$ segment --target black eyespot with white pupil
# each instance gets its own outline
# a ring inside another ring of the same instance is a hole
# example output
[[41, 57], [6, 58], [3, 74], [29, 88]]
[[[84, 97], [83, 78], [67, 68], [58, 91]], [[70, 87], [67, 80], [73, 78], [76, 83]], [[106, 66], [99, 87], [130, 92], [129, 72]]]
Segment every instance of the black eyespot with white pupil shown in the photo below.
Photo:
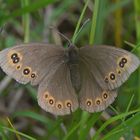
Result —
[[122, 58], [121, 61], [123, 63], [127, 63], [127, 59], [126, 58]]
[[31, 78], [35, 78], [36, 76], [35, 72], [34, 74], [33, 72], [31, 75]]
[[110, 74], [110, 79], [113, 80], [115, 80], [115, 74], [113, 73]]
[[87, 100], [89, 101], [86, 102], [87, 106], [91, 106], [91, 101]]
[[23, 71], [24, 76], [25, 75], [28, 75], [30, 73], [30, 69], [29, 68], [25, 68]]
[[104, 93], [103, 96], [104, 99], [107, 99], [108, 98], [108, 94], [106, 93]]
[[50, 99], [49, 102], [49, 104], [53, 105], [54, 103], [53, 99]]
[[69, 102], [68, 101], [66, 105], [68, 106], [66, 107], [71, 107], [71, 103]]
[[101, 102], [98, 98], [98, 100], [96, 100], [96, 104], [99, 105], [101, 104]]
[[20, 60], [20, 58], [18, 57], [14, 58], [13, 59], [13, 63], [18, 63]]
[[14, 59], [18, 57], [18, 55], [19, 54], [15, 53], [11, 55], [11, 59]]

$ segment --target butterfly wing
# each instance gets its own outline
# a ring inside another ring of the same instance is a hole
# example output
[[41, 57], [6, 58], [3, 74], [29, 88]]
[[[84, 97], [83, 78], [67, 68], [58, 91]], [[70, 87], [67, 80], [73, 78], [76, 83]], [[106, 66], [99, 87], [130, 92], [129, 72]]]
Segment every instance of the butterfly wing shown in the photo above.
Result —
[[109, 46], [97, 46], [91, 47], [87, 46], [85, 47], [80, 48], [80, 55], [81, 61], [83, 61], [87, 67], [88, 71], [91, 72], [96, 81], [99, 85], [101, 87], [104, 89], [109, 90], [107, 89], [112, 90], [118, 87], [124, 83], [128, 78], [132, 72], [134, 72], [139, 65], [140, 63], [139, 59], [133, 54], [127, 51], [113, 47]]
[[14, 47], [6, 49], [0, 52], [0, 65], [3, 70], [3, 71], [16, 80], [20, 83], [27, 84], [25, 83], [31, 82], [32, 85], [37, 85], [42, 80], [44, 76], [49, 74], [50, 70], [52, 71], [52, 68], [55, 72], [55, 70], [63, 61], [64, 49], [61, 47], [56, 46], [43, 43], [30, 43], [32, 44], [28, 44], [18, 45]]
[[116, 96], [117, 96], [117, 91], [115, 90], [109, 91], [111, 90], [106, 90], [102, 89], [96, 81], [94, 77], [90, 71], [88, 69], [87, 65], [84, 64], [86, 63], [81, 62], [80, 65], [80, 72], [82, 81], [81, 82], [81, 86], [82, 84], [79, 94], [79, 98], [80, 108], [89, 112], [96, 112], [101, 111], [108, 107], [114, 101]]
[[52, 76], [47, 78], [46, 76], [44, 80], [43, 80], [39, 86], [38, 95], [38, 103], [41, 107], [42, 108], [46, 111], [56, 115], [64, 115], [69, 114], [77, 109], [79, 105], [78, 104], [77, 97], [75, 93], [75, 91], [72, 85], [70, 75], [70, 71], [67, 65], [68, 64], [62, 63], [57, 70]]

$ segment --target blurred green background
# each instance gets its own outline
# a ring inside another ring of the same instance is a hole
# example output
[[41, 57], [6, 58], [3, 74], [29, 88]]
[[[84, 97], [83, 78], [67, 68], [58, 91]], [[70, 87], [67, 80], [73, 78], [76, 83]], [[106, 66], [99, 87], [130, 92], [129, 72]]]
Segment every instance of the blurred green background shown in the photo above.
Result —
[[[60, 0], [0, 0], [0, 26], [1, 30], [0, 37], [0, 50], [7, 48], [20, 43], [35, 42], [44, 42], [65, 45], [67, 42], [56, 32], [59, 31], [65, 35], [75, 43], [78, 47], [90, 44], [102, 44], [113, 45], [131, 51], [140, 57], [140, 0]], [[137, 71], [133, 73], [129, 79], [119, 90], [119, 94], [115, 102], [103, 112], [90, 114], [82, 111], [80, 109], [70, 115], [61, 117], [52, 115], [44, 111], [38, 106], [36, 98], [37, 92], [37, 87], [32, 87], [29, 85], [21, 85], [7, 76], [0, 69], [0, 139], [5, 140], [98, 140], [140, 140], [140, 107], [139, 109], [140, 101], [140, 68]], [[50, 27], [52, 26], [56, 27], [52, 30]]]

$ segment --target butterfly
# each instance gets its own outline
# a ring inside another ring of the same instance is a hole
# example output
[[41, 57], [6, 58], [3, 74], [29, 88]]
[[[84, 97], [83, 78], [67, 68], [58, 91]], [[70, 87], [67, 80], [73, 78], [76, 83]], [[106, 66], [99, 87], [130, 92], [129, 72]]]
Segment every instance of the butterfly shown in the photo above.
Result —
[[117, 90], [128, 78], [138, 67], [140, 64], [139, 58], [133, 54], [125, 50], [106, 45], [94, 46], [93, 47], [89, 46], [78, 48], [72, 44], [67, 48], [60, 46], [42, 43], [30, 43], [28, 44], [23, 44], [15, 46], [11, 48], [5, 49], [0, 52], [0, 65], [4, 72], [9, 76], [13, 78], [20, 83], [24, 84], [31, 83], [31, 85], [38, 85], [38, 93], [37, 98], [39, 106], [46, 111], [56, 115], [64, 115], [69, 114], [75, 111], [79, 107], [83, 110], [90, 112], [98, 112], [104, 110], [114, 101], [117, 96]]

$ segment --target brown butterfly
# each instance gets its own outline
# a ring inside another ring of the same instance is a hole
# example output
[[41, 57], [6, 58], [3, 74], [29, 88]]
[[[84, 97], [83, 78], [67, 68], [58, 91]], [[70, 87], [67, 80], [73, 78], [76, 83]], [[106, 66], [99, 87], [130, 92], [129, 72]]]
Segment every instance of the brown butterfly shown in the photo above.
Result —
[[109, 46], [96, 46], [92, 47], [88, 46], [78, 48], [71, 44], [68, 48], [64, 48], [61, 46], [59, 46], [42, 43], [31, 43], [29, 44], [18, 45], [14, 47], [6, 49], [0, 52], [0, 65], [4, 72], [8, 75], [13, 78], [20, 83], [25, 84], [29, 83], [29, 82], [33, 85], [39, 85], [37, 98], [40, 106], [46, 111], [56, 115], [64, 115], [69, 114], [74, 111], [79, 107], [83, 110], [90, 112], [95, 112], [102, 111], [112, 103], [117, 95], [117, 88], [119, 87], [127, 80], [131, 73], [135, 71], [138, 67], [140, 63], [139, 59], [133, 54], [127, 51]]

